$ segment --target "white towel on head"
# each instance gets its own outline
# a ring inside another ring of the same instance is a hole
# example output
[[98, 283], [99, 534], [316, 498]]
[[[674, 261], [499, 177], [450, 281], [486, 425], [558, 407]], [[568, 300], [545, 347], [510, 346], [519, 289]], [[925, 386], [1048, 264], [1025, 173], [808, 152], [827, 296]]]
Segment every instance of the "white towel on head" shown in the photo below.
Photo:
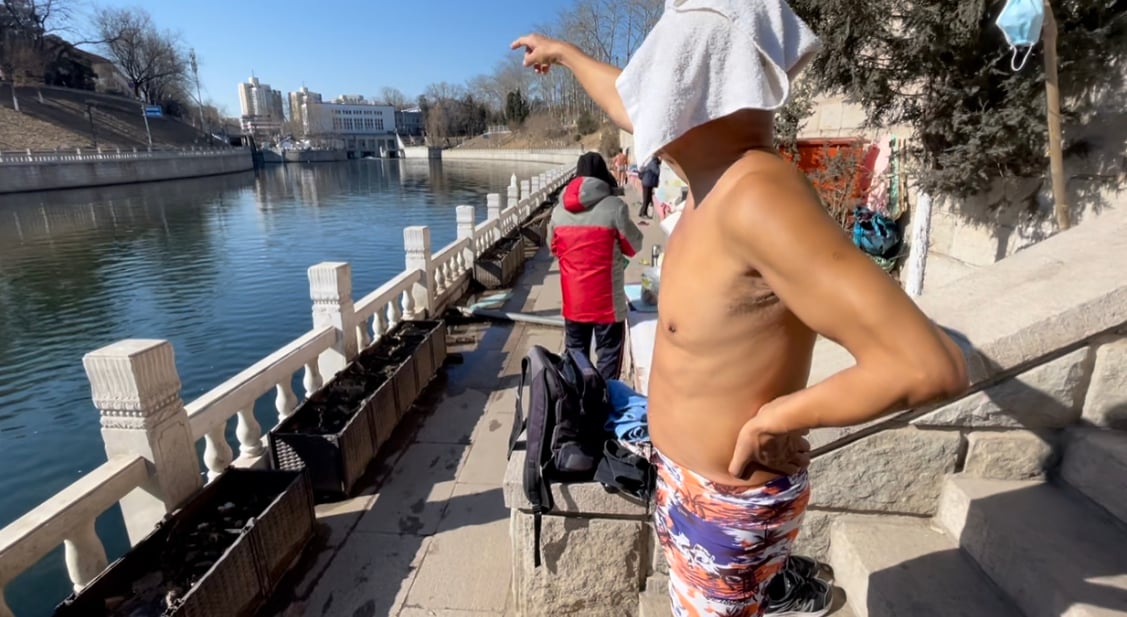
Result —
[[636, 158], [642, 165], [664, 147], [693, 128], [744, 109], [775, 110], [785, 104], [790, 92], [790, 82], [820, 49], [819, 39], [783, 0], [667, 0], [665, 12], [617, 80], [617, 87], [634, 128]]

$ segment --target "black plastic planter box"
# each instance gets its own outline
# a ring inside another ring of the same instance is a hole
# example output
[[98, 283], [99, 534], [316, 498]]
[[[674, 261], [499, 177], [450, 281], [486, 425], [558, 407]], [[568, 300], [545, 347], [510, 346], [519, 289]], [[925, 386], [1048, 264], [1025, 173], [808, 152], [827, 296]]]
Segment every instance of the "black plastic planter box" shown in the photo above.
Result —
[[370, 371], [378, 367], [373, 362], [380, 362], [384, 366], [396, 366], [394, 373], [388, 377], [396, 393], [397, 405], [396, 419], [401, 419], [409, 410], [445, 360], [446, 352], [445, 323], [441, 321], [423, 320], [407, 320], [398, 324], [368, 351], [356, 360], [368, 366]]
[[307, 473], [299, 472], [229, 469], [158, 525], [156, 529], [81, 590], [67, 598], [54, 612], [55, 617], [128, 617], [138, 615], [161, 617], [249, 617], [259, 611], [285, 573], [298, 559], [315, 532], [312, 490]]
[[475, 280], [486, 289], [496, 289], [505, 288], [510, 285], [523, 263], [524, 257], [524, 248], [523, 241], [518, 230], [504, 237], [493, 247], [487, 251], [475, 261], [474, 274]]
[[[379, 390], [371, 391], [367, 384], [372, 381], [352, 363], [299, 406], [294, 413], [268, 434], [274, 469], [291, 470], [308, 468], [314, 492], [320, 499], [350, 495], [356, 483], [363, 475], [375, 454], [374, 432], [371, 423], [376, 415], [371, 408], [379, 402]], [[328, 410], [336, 410], [331, 417], [334, 429], [326, 431], [321, 423], [328, 414]], [[340, 417], [348, 417], [342, 423]], [[345, 383], [352, 387], [344, 389]]]

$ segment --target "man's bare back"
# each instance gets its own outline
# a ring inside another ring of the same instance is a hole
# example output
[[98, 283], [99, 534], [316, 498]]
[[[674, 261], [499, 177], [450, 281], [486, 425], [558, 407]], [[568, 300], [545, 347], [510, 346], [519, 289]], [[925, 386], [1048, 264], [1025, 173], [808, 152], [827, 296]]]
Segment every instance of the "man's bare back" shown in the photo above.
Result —
[[[687, 205], [675, 230], [666, 244], [653, 367], [650, 376], [649, 420], [653, 442], [668, 458], [718, 483], [729, 485], [760, 485], [780, 475], [762, 468], [743, 481], [728, 472], [739, 430], [764, 404], [807, 385], [815, 334], [789, 311], [751, 263], [726, 243], [732, 240], [722, 231], [729, 208], [761, 208], [764, 216], [771, 216], [770, 207], [821, 207], [804, 185], [805, 179], [790, 165], [769, 152], [752, 152], [730, 168], [700, 205]], [[755, 197], [732, 188], [748, 175], [768, 174], [794, 181], [793, 202], [755, 205]]]

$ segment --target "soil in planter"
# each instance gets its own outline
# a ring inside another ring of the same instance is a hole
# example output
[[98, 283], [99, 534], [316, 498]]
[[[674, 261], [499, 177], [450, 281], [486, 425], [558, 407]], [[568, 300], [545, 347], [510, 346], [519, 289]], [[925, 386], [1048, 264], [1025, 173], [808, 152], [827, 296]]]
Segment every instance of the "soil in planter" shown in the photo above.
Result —
[[407, 361], [418, 347], [425, 339], [427, 334], [430, 330], [411, 322], [403, 322], [395, 331], [382, 338], [373, 349], [357, 358], [357, 364], [365, 370], [382, 374], [385, 380], [393, 375], [401, 364]]
[[199, 517], [183, 521], [171, 530], [167, 536], [150, 573], [134, 581], [129, 596], [108, 597], [105, 602], [107, 613], [110, 617], [156, 617], [173, 614], [170, 608], [203, 577], [240, 535], [252, 518], [259, 516], [278, 495], [264, 493], [244, 492], [240, 497], [240, 503], [228, 502], [211, 511], [202, 511]]
[[482, 261], [501, 260], [521, 241], [519, 237], [507, 236], [501, 239], [492, 247], [483, 252], [478, 259]]
[[334, 378], [324, 391], [306, 402], [307, 409], [286, 428], [286, 432], [311, 434], [328, 435], [339, 433], [358, 411], [366, 393], [374, 391], [387, 380], [388, 376], [385, 371], [375, 371], [354, 364]]

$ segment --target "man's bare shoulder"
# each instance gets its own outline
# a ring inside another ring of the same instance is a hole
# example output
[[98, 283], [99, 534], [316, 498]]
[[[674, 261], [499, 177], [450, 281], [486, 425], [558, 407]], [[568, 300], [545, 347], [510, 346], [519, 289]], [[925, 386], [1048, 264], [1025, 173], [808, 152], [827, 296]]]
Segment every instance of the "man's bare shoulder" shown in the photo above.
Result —
[[773, 157], [773, 161], [757, 162], [735, 172], [723, 192], [722, 199], [718, 199], [722, 232], [733, 248], [752, 264], [760, 265], [770, 255], [781, 251], [795, 258], [809, 259], [829, 249], [831, 255], [844, 253], [851, 244], [836, 221], [829, 215], [816, 192], [804, 175], [788, 162]]
[[793, 224], [804, 225], [819, 219], [827, 222], [831, 220], [815, 190], [804, 175], [790, 163], [772, 156], [745, 163], [738, 169], [733, 169], [726, 180], [717, 200], [725, 228], [735, 233], [755, 232], [766, 224], [772, 227], [781, 224]]

